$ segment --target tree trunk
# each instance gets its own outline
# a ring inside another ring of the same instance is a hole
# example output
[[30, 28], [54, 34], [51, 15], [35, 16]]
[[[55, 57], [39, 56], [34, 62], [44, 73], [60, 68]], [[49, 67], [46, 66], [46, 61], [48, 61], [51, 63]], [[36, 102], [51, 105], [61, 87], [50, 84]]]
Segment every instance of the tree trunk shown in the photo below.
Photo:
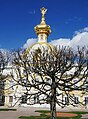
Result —
[[51, 114], [51, 119], [56, 119], [56, 106], [55, 102], [51, 102], [50, 106]]
[[51, 119], [56, 119], [56, 90], [55, 79], [53, 79], [52, 82], [51, 97], [50, 107], [51, 115]]

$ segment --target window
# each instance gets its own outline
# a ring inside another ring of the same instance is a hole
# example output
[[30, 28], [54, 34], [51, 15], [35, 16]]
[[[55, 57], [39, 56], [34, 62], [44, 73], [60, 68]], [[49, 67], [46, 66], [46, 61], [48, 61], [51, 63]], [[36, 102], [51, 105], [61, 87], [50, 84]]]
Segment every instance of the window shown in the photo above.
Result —
[[69, 97], [65, 97], [65, 104], [68, 105], [69, 105]]
[[74, 103], [77, 104], [79, 104], [79, 98], [77, 97], [74, 98]]
[[9, 96], [9, 102], [13, 102], [13, 96]]
[[34, 105], [36, 102], [36, 96], [34, 96]]
[[4, 81], [0, 81], [0, 89], [4, 89]]
[[27, 96], [26, 95], [22, 95], [22, 102], [20, 103], [24, 103], [22, 104], [27, 103]]
[[86, 106], [88, 103], [88, 97], [87, 98], [86, 96], [84, 100]]
[[39, 96], [37, 95], [35, 96], [34, 97], [34, 104], [39, 103]]
[[39, 40], [43, 40], [43, 35], [41, 35], [41, 39]]
[[2, 103], [2, 95], [0, 95], [0, 103]]
[[0, 95], [0, 106], [4, 106], [5, 98], [5, 96], [4, 95]]

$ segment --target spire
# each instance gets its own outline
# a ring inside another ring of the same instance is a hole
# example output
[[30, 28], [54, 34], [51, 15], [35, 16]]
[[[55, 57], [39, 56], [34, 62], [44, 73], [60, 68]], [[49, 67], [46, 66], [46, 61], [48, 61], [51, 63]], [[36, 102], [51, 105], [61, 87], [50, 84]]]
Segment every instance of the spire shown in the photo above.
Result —
[[47, 8], [46, 10], [43, 6], [40, 10], [42, 15], [41, 21], [39, 25], [35, 26], [34, 29], [35, 31], [38, 36], [38, 42], [47, 42], [48, 36], [51, 32], [50, 26], [46, 24], [45, 19], [45, 15], [47, 11]]
[[46, 24], [45, 21], [45, 15], [47, 11], [47, 8], [46, 10], [43, 6], [40, 10], [42, 15], [41, 22], [41, 24]]

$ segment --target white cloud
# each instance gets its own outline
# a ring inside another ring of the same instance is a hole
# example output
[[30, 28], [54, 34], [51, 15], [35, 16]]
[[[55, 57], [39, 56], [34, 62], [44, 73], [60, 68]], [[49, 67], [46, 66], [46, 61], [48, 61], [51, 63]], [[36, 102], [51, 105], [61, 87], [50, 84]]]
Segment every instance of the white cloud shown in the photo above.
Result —
[[56, 40], [51, 41], [50, 43], [54, 45], [55, 46], [69, 46], [73, 48], [77, 48], [77, 46], [83, 47], [84, 46], [88, 46], [88, 27], [85, 28], [78, 31], [75, 31], [75, 34], [72, 39], [61, 38]]
[[[85, 28], [78, 31], [75, 31], [74, 34], [75, 34], [72, 39], [68, 38], [62, 38], [54, 40], [53, 40], [50, 42], [49, 43], [55, 46], [69, 46], [73, 48], [77, 48], [77, 46], [88, 46], [88, 27], [85, 27]], [[23, 48], [27, 48], [36, 43], [37, 42], [37, 38], [29, 38], [25, 44], [24, 44]]]
[[75, 35], [85, 32], [88, 32], [88, 27], [86, 27], [84, 28], [74, 32], [74, 36]]
[[29, 14], [35, 14], [35, 10], [31, 11], [28, 11]]
[[63, 38], [59, 38], [61, 39], [54, 40], [49, 43], [55, 46], [68, 46], [70, 41], [70, 39]]
[[24, 45], [23, 48], [28, 48], [29, 47], [37, 42], [37, 38], [29, 38]]
[[71, 41], [70, 42], [70, 46], [74, 48], [76, 48], [78, 46], [83, 47], [84, 46], [88, 46], [88, 32], [83, 32], [81, 33], [80, 33], [73, 37]]
[[88, 32], [88, 27], [85, 27], [84, 30]]

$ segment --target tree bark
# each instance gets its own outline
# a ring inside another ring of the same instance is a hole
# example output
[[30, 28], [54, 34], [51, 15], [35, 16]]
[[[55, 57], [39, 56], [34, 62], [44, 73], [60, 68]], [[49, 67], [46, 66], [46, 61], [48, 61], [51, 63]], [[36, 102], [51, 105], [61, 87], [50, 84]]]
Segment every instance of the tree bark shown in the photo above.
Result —
[[51, 114], [51, 119], [56, 119], [56, 90], [55, 79], [52, 79], [52, 83], [51, 96], [50, 108]]

